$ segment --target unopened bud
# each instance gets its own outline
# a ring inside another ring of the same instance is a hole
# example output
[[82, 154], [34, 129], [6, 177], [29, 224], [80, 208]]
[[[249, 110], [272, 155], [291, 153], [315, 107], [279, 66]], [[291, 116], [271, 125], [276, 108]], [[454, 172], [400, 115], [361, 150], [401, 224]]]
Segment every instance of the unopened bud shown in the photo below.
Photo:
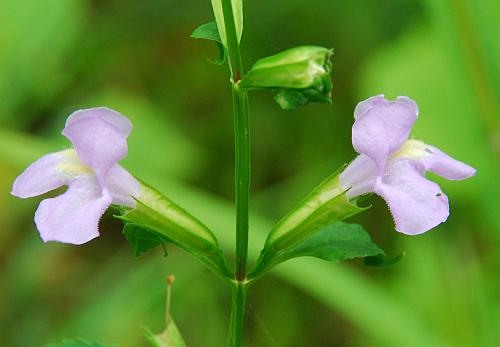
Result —
[[240, 87], [251, 89], [273, 89], [276, 93], [276, 101], [285, 109], [293, 108], [313, 101], [331, 103], [331, 94], [332, 86], [330, 72], [331, 74], [331, 57], [334, 52], [330, 49], [314, 46], [301, 46], [281, 52], [275, 55], [264, 58], [256, 62], [248, 73], [240, 83]]

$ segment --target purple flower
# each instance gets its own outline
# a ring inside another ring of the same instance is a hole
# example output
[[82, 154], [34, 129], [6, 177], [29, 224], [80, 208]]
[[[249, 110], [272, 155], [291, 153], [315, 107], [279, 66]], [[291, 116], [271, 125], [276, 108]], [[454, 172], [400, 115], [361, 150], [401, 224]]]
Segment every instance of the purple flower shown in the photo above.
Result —
[[103, 107], [76, 111], [70, 115], [62, 132], [73, 144], [74, 148], [46, 155], [34, 162], [14, 181], [12, 195], [22, 198], [34, 197], [63, 186], [69, 186], [65, 193], [54, 198], [46, 199], [41, 202], [35, 214], [35, 222], [43, 240], [75, 244], [82, 244], [98, 236], [98, 222], [111, 203], [135, 208], [134, 196], [140, 194], [140, 186], [134, 177], [117, 163], [124, 158], [128, 151], [126, 139], [132, 130], [132, 125], [128, 119], [116, 111]]
[[452, 158], [436, 148], [414, 139], [408, 139], [412, 127], [418, 116], [418, 108], [415, 102], [408, 97], [400, 96], [394, 101], [389, 101], [382, 95], [378, 95], [359, 103], [354, 111], [355, 121], [352, 130], [352, 141], [354, 149], [360, 154], [340, 175], [340, 183], [344, 189], [349, 189], [347, 193], [350, 198], [371, 192], [378, 194], [386, 201], [396, 224], [396, 230], [405, 234], [414, 235], [423, 233], [445, 221], [449, 214], [449, 206], [447, 197], [436, 183], [426, 179], [425, 172], [431, 171], [449, 180], [462, 180], [475, 175], [476, 169]]

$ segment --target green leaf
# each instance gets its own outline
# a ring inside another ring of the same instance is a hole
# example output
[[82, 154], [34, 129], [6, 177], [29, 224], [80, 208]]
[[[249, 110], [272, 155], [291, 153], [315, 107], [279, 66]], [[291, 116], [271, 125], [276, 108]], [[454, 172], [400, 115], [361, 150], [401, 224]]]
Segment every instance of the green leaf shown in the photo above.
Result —
[[277, 253], [263, 253], [257, 262], [255, 267], [249, 276], [254, 277], [259, 277], [276, 265], [292, 258], [307, 256], [311, 256], [332, 262], [337, 262], [349, 259], [358, 258], [365, 258], [385, 257], [385, 253], [372, 241], [369, 235], [361, 225], [355, 224], [349, 224], [342, 222], [336, 222], [325, 227], [314, 233], [301, 242], [294, 246]]
[[79, 339], [68, 339], [58, 343], [52, 343], [45, 346], [48, 347], [117, 347], [114, 345], [105, 345], [100, 343], [94, 342], [89, 342]]
[[160, 245], [162, 245], [165, 257], [168, 255], [165, 245], [166, 242], [171, 242], [168, 238], [161, 234], [151, 229], [138, 225], [130, 223], [126, 223], [124, 227], [123, 232], [127, 240], [132, 247], [136, 256], [148, 251]]
[[387, 266], [391, 266], [398, 263], [406, 254], [405, 252], [393, 257], [387, 257], [387, 256], [383, 254], [379, 254], [372, 256], [371, 256], [364, 258], [364, 264], [367, 266], [375, 266], [380, 267]]
[[[214, 14], [222, 42], [222, 43], [227, 49], [227, 40], [223, 13], [222, 2], [221, 0], [211, 0]], [[238, 40], [240, 43], [243, 29], [243, 15], [242, 0], [231, 0], [233, 15], [235, 23], [235, 27]]]
[[225, 62], [226, 56], [226, 51], [222, 42], [219, 32], [217, 28], [217, 24], [214, 22], [208, 22], [210, 23], [203, 24], [196, 28], [191, 35], [191, 38], [200, 39], [204, 39], [208, 40], [213, 41], [217, 44], [217, 47], [219, 52], [219, 56], [214, 60], [209, 59], [209, 61], [217, 65], [221, 65]]
[[231, 272], [220, 248], [216, 237], [208, 228], [192, 215], [151, 187], [141, 181], [141, 193], [135, 209], [122, 209], [116, 217], [123, 220], [128, 224], [132, 224], [132, 227], [125, 227], [124, 231], [127, 239], [132, 240], [132, 244], [136, 253], [140, 253], [152, 248], [163, 242], [171, 242], [193, 255], [215, 272], [226, 278], [231, 277]]
[[175, 323], [172, 318], [168, 316], [166, 324], [167, 324], [166, 329], [161, 333], [156, 335], [152, 333], [150, 329], [144, 327], [144, 334], [148, 341], [152, 347], [187, 347]]

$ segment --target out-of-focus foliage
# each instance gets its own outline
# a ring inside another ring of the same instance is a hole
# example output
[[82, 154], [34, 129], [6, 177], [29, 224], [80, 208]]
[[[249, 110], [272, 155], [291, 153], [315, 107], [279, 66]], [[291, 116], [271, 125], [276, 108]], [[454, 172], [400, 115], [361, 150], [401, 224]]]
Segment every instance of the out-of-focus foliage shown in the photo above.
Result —
[[52, 343], [46, 346], [49, 347], [108, 347], [104, 345], [99, 343], [85, 341], [80, 339], [74, 340], [76, 339], [69, 339], [65, 340], [60, 343]]
[[[450, 198], [451, 214], [447, 223], [424, 235], [412, 238], [394, 232], [389, 212], [380, 199], [373, 199], [373, 208], [355, 218], [381, 247], [395, 254], [405, 250], [408, 255], [393, 268], [370, 268], [349, 264], [328, 264], [315, 259], [300, 258], [277, 268], [251, 288], [247, 324], [247, 347], [268, 346], [495, 347], [500, 340], [500, 280], [497, 273], [500, 266], [500, 188], [498, 184], [500, 173], [500, 43], [496, 24], [500, 21], [500, 2], [493, 0], [426, 0], [382, 1], [280, 0], [272, 1], [245, 1], [245, 31], [242, 41], [246, 67], [260, 58], [304, 43], [334, 48], [333, 71], [334, 83], [333, 106], [317, 105], [284, 113], [266, 93], [252, 93], [253, 211], [251, 222], [251, 254], [255, 260], [270, 227], [333, 170], [354, 157], [349, 138], [355, 102], [375, 94], [412, 96], [420, 105], [420, 116], [413, 135], [478, 168], [478, 176], [465, 182], [450, 182], [436, 178]], [[0, 292], [0, 346], [38, 346], [72, 337], [125, 347], [147, 346], [140, 329], [144, 324], [159, 332], [163, 325], [164, 275], [175, 272], [172, 314], [188, 346], [224, 346], [230, 301], [228, 287], [179, 249], [169, 248], [169, 257], [163, 258], [161, 248], [135, 259], [121, 232], [121, 223], [107, 216], [101, 223], [101, 237], [81, 247], [42, 243], [31, 220], [39, 199], [19, 200], [9, 196], [12, 181], [34, 158], [69, 145], [59, 134], [67, 115], [75, 109], [103, 105], [118, 109], [135, 123], [125, 167], [198, 216], [216, 233], [226, 251], [233, 248], [233, 131], [227, 69], [206, 62], [217, 53], [213, 43], [188, 38], [197, 25], [213, 20], [210, 1], [133, 0], [4, 0], [0, 5]]]

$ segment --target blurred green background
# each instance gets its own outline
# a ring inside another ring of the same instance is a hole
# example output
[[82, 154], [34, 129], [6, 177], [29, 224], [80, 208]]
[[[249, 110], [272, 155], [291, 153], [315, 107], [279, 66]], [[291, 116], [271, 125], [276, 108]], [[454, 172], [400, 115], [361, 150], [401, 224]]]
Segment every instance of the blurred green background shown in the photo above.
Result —
[[[400, 264], [391, 268], [365, 268], [359, 263], [331, 264], [304, 258], [280, 266], [251, 289], [247, 319], [246, 346], [425, 347], [478, 347], [500, 345], [500, 183], [500, 39], [500, 3], [496, 0], [349, 0], [245, 0], [244, 60], [248, 66], [257, 59], [300, 44], [315, 44], [334, 48], [334, 106], [314, 105], [289, 112], [282, 112], [267, 93], [251, 94], [253, 163], [251, 253], [255, 257], [270, 226], [327, 175], [354, 156], [350, 141], [354, 105], [359, 101], [381, 92], [390, 97], [407, 94], [419, 103], [421, 114], [413, 135], [478, 168], [478, 176], [463, 182], [449, 182], [433, 176], [450, 198], [451, 215], [447, 223], [423, 235], [411, 238], [395, 232], [384, 201], [374, 196], [372, 209], [356, 218], [389, 253], [408, 252]], [[117, 109], [132, 120], [135, 128], [129, 143], [130, 150], [124, 166], [197, 215], [215, 230], [228, 254], [233, 247], [233, 131], [227, 67], [218, 67], [206, 61], [218, 53], [213, 43], [188, 38], [195, 26], [213, 20], [209, 0], [2, 0], [0, 10], [0, 346], [39, 346], [68, 337], [80, 337], [125, 347], [146, 346], [140, 328], [146, 325], [159, 332], [163, 327], [164, 277], [174, 272], [173, 314], [189, 346], [224, 347], [230, 302], [228, 287], [179, 249], [171, 249], [167, 259], [159, 249], [136, 259], [120, 232], [120, 223], [107, 215], [101, 223], [101, 237], [81, 247], [53, 243], [43, 244], [34, 226], [33, 215], [40, 198], [21, 200], [9, 196], [12, 181], [27, 165], [41, 155], [70, 145], [60, 134], [67, 114], [80, 108], [104, 105]]]

